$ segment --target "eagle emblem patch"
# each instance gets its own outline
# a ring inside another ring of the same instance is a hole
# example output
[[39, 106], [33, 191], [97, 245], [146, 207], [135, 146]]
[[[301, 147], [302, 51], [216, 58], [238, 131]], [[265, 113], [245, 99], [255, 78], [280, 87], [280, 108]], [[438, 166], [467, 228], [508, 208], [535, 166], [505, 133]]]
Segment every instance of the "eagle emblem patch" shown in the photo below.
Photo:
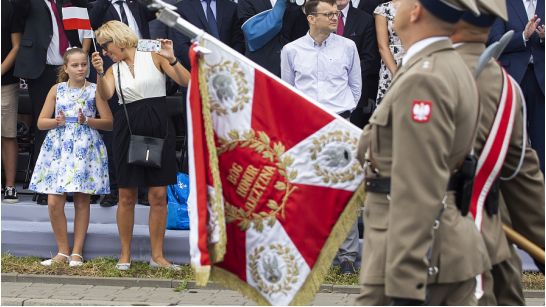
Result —
[[412, 116], [413, 120], [420, 123], [427, 122], [430, 118], [432, 104], [431, 102], [421, 101], [414, 101], [413, 104], [412, 112]]

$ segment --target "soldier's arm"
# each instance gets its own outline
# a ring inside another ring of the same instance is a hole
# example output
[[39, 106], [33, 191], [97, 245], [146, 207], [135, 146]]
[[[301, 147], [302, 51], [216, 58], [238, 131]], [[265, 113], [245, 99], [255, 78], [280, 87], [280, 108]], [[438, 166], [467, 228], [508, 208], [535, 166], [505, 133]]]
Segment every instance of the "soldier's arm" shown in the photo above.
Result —
[[[386, 265], [385, 294], [392, 297], [424, 301], [426, 296], [426, 288], [429, 264], [425, 257], [432, 241], [432, 227], [441, 207], [442, 201], [445, 195], [451, 171], [448, 165], [448, 159], [453, 146], [455, 131], [455, 108], [450, 100], [455, 96], [449, 85], [431, 72], [416, 72], [405, 76], [408, 82], [398, 81], [397, 94], [391, 107], [391, 116], [393, 131], [393, 149], [391, 177], [391, 194], [387, 239], [388, 240]], [[430, 103], [430, 112], [425, 106]]]
[[[508, 181], [500, 181], [500, 189], [507, 206], [513, 229], [544, 250], [545, 238], [545, 223], [544, 219], [545, 211], [545, 194], [544, 175], [540, 170], [538, 157], [536, 152], [528, 144], [524, 153], [524, 158], [522, 166], [516, 177]], [[521, 100], [518, 96], [518, 111], [516, 114], [511, 138], [505, 161], [501, 170], [501, 177], [509, 177], [515, 172], [519, 164], [523, 145], [523, 116]]]

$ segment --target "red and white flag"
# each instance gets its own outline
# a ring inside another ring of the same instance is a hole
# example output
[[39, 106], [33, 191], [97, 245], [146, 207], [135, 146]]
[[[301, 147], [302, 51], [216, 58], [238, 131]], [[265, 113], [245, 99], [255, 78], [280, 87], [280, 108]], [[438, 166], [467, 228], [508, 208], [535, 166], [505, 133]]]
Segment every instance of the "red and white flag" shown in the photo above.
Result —
[[[192, 74], [188, 102], [188, 124], [190, 171], [190, 253], [198, 284], [205, 285], [210, 270], [210, 278], [223, 286], [237, 290], [263, 305], [309, 305], [321, 284], [340, 246], [360, 214], [365, 195], [362, 184], [364, 176], [361, 166], [355, 157], [361, 130], [342, 118], [330, 112], [267, 71], [206, 34], [200, 47], [193, 46], [190, 52], [192, 63]], [[207, 52], [197, 55], [197, 48]]]
[[65, 30], [92, 30], [89, 19], [88, 12], [86, 8], [76, 7], [63, 7], [62, 11], [63, 15], [63, 24]]

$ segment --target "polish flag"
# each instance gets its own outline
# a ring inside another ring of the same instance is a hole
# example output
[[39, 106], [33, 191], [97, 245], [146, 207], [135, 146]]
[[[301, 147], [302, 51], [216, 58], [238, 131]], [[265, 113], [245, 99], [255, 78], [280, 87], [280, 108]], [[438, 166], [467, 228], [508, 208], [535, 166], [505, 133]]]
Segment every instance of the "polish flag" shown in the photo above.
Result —
[[196, 284], [204, 286], [209, 278], [220, 285], [237, 290], [262, 305], [309, 305], [324, 279], [340, 246], [360, 214], [365, 196], [362, 183], [364, 178], [362, 167], [355, 157], [362, 130], [322, 106], [270, 73], [209, 35], [205, 33], [199, 47], [193, 46], [190, 50], [192, 65], [190, 88], [187, 101], [190, 174], [190, 196], [188, 201], [190, 217], [190, 253]]
[[63, 23], [65, 30], [92, 30], [89, 19], [88, 12], [86, 8], [74, 7], [63, 7], [62, 11], [63, 15]]

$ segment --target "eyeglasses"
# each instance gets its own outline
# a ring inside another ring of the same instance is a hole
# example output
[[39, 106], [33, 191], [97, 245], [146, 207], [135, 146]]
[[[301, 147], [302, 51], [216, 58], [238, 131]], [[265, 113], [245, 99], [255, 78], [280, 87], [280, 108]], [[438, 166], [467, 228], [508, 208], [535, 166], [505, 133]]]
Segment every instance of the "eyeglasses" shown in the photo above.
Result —
[[97, 45], [103, 49], [103, 50], [107, 52], [108, 51], [107, 44], [111, 43], [112, 42], [114, 41], [112, 40], [110, 40], [102, 44], [98, 44], [97, 42]]
[[341, 13], [339, 10], [338, 12], [332, 13], [333, 12], [325, 13], [310, 13], [313, 14], [319, 15], [318, 14], [326, 16], [328, 19], [332, 20], [335, 15], [338, 19], [339, 18], [341, 17]]

